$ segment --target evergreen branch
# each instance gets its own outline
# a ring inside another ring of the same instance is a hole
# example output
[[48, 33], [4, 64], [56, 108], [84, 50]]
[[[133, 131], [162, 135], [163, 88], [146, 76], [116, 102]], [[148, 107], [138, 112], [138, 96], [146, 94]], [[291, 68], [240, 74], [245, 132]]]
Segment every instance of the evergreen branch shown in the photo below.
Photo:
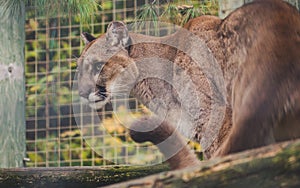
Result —
[[101, 8], [100, 4], [98, 4], [98, 0], [25, 0], [27, 4], [28, 3], [32, 3], [33, 2], [36, 8], [39, 15], [44, 16], [53, 17], [59, 15], [76, 15], [78, 14], [82, 20], [82, 21], [86, 22], [91, 19], [91, 15], [92, 15], [100, 8]]
[[146, 34], [150, 35], [150, 28], [153, 32], [154, 30], [155, 35], [158, 35], [158, 24], [159, 16], [157, 13], [157, 8], [155, 4], [145, 4], [141, 9], [141, 10], [137, 17], [137, 21], [135, 27], [139, 30], [145, 30]]
[[186, 23], [191, 19], [199, 16], [202, 15], [201, 10], [202, 9], [198, 9], [193, 7], [188, 9], [187, 9], [184, 14], [183, 19], [181, 24], [184, 25]]
[[95, 13], [101, 7], [99, 3], [98, 5], [98, 0], [0, 0], [0, 20], [7, 19], [13, 16], [13, 15], [17, 17], [21, 15], [24, 10], [24, 2], [31, 5], [35, 6], [39, 15], [44, 16], [48, 16], [50, 17], [60, 15], [79, 15], [83, 22], [86, 22], [91, 19], [91, 15]]

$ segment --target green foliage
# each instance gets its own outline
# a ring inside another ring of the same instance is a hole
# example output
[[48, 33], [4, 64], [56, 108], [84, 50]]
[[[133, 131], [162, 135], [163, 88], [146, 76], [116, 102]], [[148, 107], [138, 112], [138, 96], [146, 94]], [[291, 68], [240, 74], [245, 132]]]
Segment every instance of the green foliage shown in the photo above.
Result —
[[167, 22], [172, 21], [172, 23], [177, 24], [175, 23], [180, 23], [180, 17], [179, 19], [180, 14], [178, 10], [178, 8], [176, 4], [173, 4], [169, 3], [166, 7], [161, 16], [161, 18], [162, 20]]
[[111, 1], [103, 1], [101, 7], [102, 5], [102, 9], [105, 10], [111, 10], [113, 7], [113, 2]]
[[[137, 23], [140, 24], [136, 27], [139, 28], [143, 28], [147, 27], [150, 28], [154, 28], [155, 33], [156, 31], [155, 35], [158, 35], [158, 24], [159, 16], [156, 11], [157, 7], [155, 4], [145, 4], [141, 9], [141, 13], [138, 15], [137, 20], [142, 21]], [[147, 34], [149, 35], [150, 33], [149, 32], [151, 31], [147, 30], [146, 33]], [[152, 26], [148, 25], [151, 24]]]
[[[136, 164], [146, 164], [157, 159], [161, 154], [157, 153], [156, 156], [151, 149], [150, 149], [145, 152], [139, 151], [135, 144], [128, 136], [126, 127], [122, 124], [128, 125], [134, 119], [151, 112], [144, 107], [140, 106], [140, 111], [131, 113], [131, 119], [128, 115], [124, 106], [120, 106], [115, 114], [113, 114], [111, 118], [105, 118], [101, 124], [101, 126], [85, 125], [85, 126], [90, 128], [79, 130], [77, 129], [61, 133], [58, 139], [56, 135], [52, 135], [47, 139], [39, 139], [27, 144], [28, 156], [32, 162], [27, 164], [32, 167], [35, 163], [40, 164], [37, 166], [45, 166], [45, 160], [52, 165], [50, 166], [77, 166], [106, 165], [118, 163], [121, 164], [127, 163]], [[101, 132], [106, 132], [106, 135], [95, 135], [88, 132], [95, 128]], [[105, 155], [103, 159], [102, 155], [102, 151], [105, 150]], [[125, 157], [128, 157], [125, 162]], [[33, 152], [36, 150], [40, 152]], [[119, 147], [123, 145], [124, 147]]]
[[178, 0], [176, 1], [167, 1], [167, 3], [158, 6], [158, 1], [153, 1], [153, 3], [144, 5], [140, 10], [136, 20], [137, 21], [135, 27], [141, 30], [146, 29], [146, 34], [151, 34], [151, 30], [154, 35], [159, 35], [158, 28], [158, 22], [161, 21], [171, 23], [178, 25], [183, 25], [191, 19], [199, 16], [207, 14], [212, 15], [218, 15], [218, 1], [216, 0], [191, 1]]
[[[39, 20], [31, 18], [27, 20], [26, 28], [31, 31], [25, 33], [28, 40], [25, 45], [26, 73], [26, 83], [27, 87], [26, 92], [27, 100], [26, 102], [28, 107], [35, 107], [38, 109], [31, 108], [27, 108], [26, 113], [26, 117], [34, 116], [36, 111], [40, 111], [46, 104], [50, 104], [51, 112], [56, 112], [59, 105], [70, 105], [72, 102], [72, 88], [71, 80], [76, 68], [75, 58], [71, 63], [70, 61], [74, 56], [72, 48], [75, 47], [79, 48], [80, 44], [79, 29], [70, 32], [68, 29], [61, 30], [61, 36], [66, 36], [69, 38], [77, 38], [79, 39], [67, 40], [58, 40], [55, 36], [60, 28], [53, 29], [49, 32], [46, 32], [44, 27], [45, 19], [41, 19]], [[52, 18], [51, 22], [55, 23], [58, 21]], [[31, 40], [32, 38], [36, 38], [35, 40]], [[32, 31], [38, 31], [36, 32], [30, 32]], [[47, 42], [49, 46], [46, 46]], [[76, 20], [75, 16], [74, 20]]]
[[64, 14], [71, 15], [80, 15], [82, 21], [86, 22], [90, 20], [92, 15], [101, 8], [97, 0], [60, 0], [0, 0], [0, 19], [6, 19], [14, 15], [21, 15], [21, 13], [25, 11], [24, 2], [28, 5], [34, 5], [37, 9], [39, 15], [43, 16], [47, 16], [51, 17], [56, 16], [59, 14], [64, 15]]
[[57, 16], [58, 14], [62, 15], [67, 14], [71, 15], [75, 15], [79, 14], [83, 22], [84, 21], [85, 22], [91, 19], [91, 15], [95, 13], [100, 7], [100, 3], [99, 5], [98, 0], [25, 0], [27, 4], [34, 4], [37, 9], [38, 13], [42, 16], [46, 16], [53, 17]]
[[183, 9], [181, 14], [183, 15], [182, 18], [181, 25], [185, 24], [186, 23], [191, 19], [199, 16], [203, 14], [201, 11], [201, 9], [192, 7], [192, 8]]

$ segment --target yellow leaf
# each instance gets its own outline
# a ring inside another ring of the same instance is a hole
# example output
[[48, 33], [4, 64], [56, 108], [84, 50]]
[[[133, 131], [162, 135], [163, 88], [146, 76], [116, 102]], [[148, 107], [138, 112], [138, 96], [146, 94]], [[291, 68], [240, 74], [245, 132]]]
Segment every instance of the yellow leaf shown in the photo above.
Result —
[[35, 92], [39, 90], [41, 88], [40, 85], [34, 85], [36, 86], [32, 86], [30, 89], [31, 92]]

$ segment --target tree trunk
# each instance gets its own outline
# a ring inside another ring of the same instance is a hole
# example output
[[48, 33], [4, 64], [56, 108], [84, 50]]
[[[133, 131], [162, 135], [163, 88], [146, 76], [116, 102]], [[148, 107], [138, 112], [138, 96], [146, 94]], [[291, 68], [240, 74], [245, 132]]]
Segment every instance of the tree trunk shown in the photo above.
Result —
[[[22, 167], [26, 149], [25, 144], [25, 101], [24, 63], [25, 23], [25, 8], [24, 1], [20, 0], [18, 7], [10, 7], [11, 10], [4, 11], [4, 3], [0, 3], [0, 12], [6, 14], [1, 16], [0, 21], [0, 97], [0, 151], [1, 155], [0, 162], [0, 168], [17, 167]], [[9, 3], [10, 0], [5, 0]]]

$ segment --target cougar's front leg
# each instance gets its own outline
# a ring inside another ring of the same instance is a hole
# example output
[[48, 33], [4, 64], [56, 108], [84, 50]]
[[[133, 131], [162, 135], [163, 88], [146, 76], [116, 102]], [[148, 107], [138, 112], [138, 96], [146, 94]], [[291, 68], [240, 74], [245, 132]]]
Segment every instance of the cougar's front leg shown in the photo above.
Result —
[[200, 162], [195, 154], [191, 150], [187, 145], [187, 143], [175, 128], [166, 121], [162, 121], [161, 119], [154, 117], [150, 118], [148, 117], [144, 117], [137, 121], [132, 124], [129, 131], [131, 138], [135, 141], [139, 143], [149, 141], [156, 145], [159, 149], [164, 155], [172, 170], [183, 169], [181, 168], [192, 167], [199, 164]]

